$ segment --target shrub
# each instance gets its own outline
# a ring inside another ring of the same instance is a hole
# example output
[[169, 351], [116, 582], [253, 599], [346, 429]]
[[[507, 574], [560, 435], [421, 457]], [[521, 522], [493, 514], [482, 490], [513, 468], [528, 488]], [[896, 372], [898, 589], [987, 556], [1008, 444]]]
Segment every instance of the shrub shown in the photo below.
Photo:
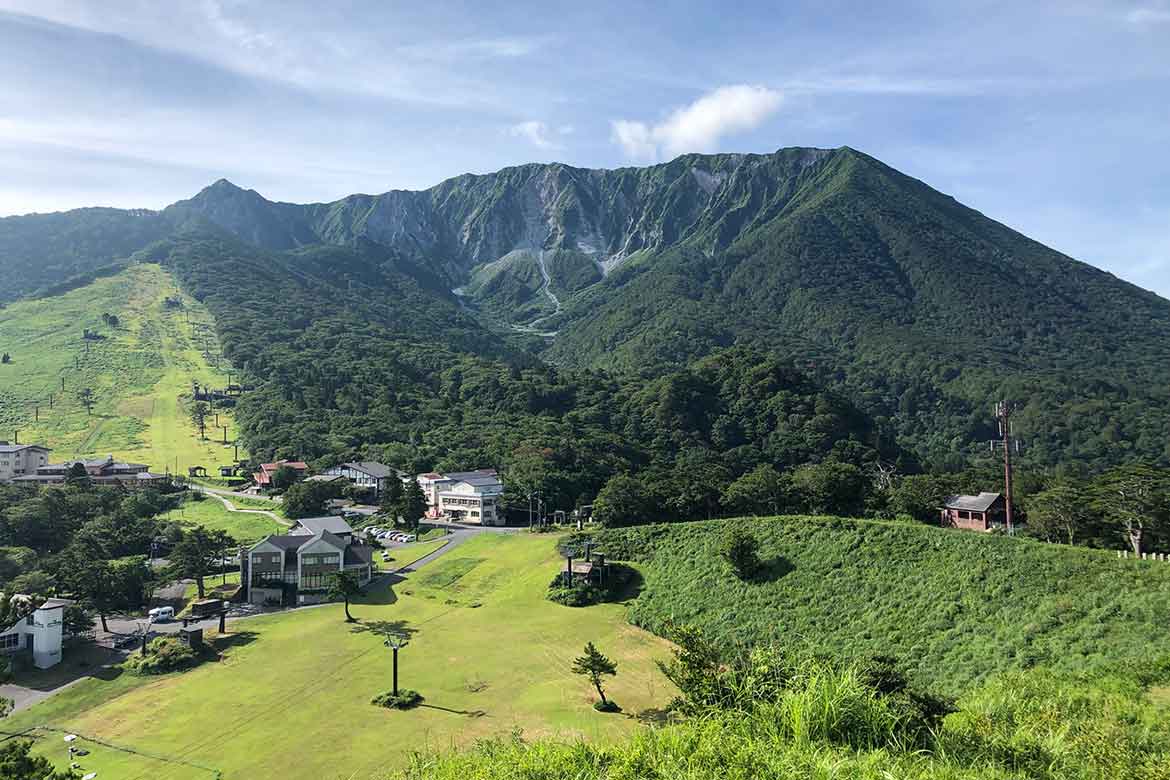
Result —
[[601, 585], [585, 582], [576, 582], [570, 588], [564, 584], [563, 573], [559, 573], [549, 584], [547, 598], [556, 603], [572, 607], [582, 607], [621, 599], [628, 591], [632, 583], [640, 579], [638, 573], [633, 568], [623, 564], [609, 563], [605, 580]]
[[730, 523], [724, 532], [719, 548], [719, 554], [728, 563], [736, 577], [742, 580], [750, 580], [757, 574], [761, 565], [758, 553], [759, 543], [755, 536], [745, 527], [743, 521]]
[[397, 695], [390, 692], [384, 692], [374, 697], [370, 702], [374, 705], [392, 709], [398, 709], [402, 710], [411, 708], [417, 705], [423, 701], [423, 696], [417, 691], [410, 689], [400, 689]]
[[162, 674], [188, 668], [195, 665], [199, 659], [199, 655], [189, 646], [174, 637], [156, 637], [147, 645], [147, 654], [135, 653], [123, 663], [125, 668], [135, 673], [145, 675]]
[[596, 711], [604, 713], [612, 713], [621, 712], [621, 707], [615, 702], [611, 700], [603, 701], [597, 701], [592, 706]]

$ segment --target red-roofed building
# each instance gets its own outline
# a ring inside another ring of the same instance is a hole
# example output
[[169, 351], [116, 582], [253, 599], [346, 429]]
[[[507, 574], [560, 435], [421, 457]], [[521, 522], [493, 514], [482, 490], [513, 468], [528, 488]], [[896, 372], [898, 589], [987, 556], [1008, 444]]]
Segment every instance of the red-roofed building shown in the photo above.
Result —
[[296, 472], [298, 480], [304, 478], [308, 470], [308, 465], [302, 461], [280, 460], [272, 463], [261, 463], [258, 472], [253, 473], [253, 479], [257, 486], [264, 489], [271, 487], [272, 483], [272, 478], [279, 469], [283, 467], [289, 468]]

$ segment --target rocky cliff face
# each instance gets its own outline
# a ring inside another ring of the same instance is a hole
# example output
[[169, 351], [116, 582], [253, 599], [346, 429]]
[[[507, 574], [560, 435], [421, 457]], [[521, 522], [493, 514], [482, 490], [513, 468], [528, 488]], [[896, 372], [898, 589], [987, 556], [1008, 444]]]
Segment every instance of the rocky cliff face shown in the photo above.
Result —
[[348, 244], [364, 238], [397, 251], [425, 257], [451, 274], [453, 283], [464, 282], [479, 265], [491, 263], [517, 251], [570, 251], [588, 256], [604, 274], [633, 254], [691, 240], [710, 249], [725, 246], [745, 230], [774, 214], [798, 187], [803, 175], [836, 152], [818, 149], [785, 149], [771, 155], [688, 155], [655, 167], [591, 171], [559, 164], [529, 164], [485, 175], [461, 175], [424, 191], [391, 191], [378, 196], [354, 195], [333, 203], [300, 206], [273, 202], [221, 180], [189, 200], [171, 206], [170, 213], [202, 216], [244, 239], [270, 249], [284, 249], [311, 243]]

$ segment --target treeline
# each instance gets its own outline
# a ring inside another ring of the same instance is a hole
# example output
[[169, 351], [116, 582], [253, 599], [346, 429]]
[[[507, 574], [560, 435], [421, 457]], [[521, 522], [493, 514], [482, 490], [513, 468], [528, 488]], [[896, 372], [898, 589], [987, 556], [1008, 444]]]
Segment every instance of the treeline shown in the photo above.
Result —
[[[176, 506], [181, 496], [150, 489], [130, 491], [114, 486], [91, 484], [81, 469], [64, 484], [46, 486], [0, 485], [0, 592], [42, 597], [57, 595], [73, 598], [79, 603], [66, 617], [73, 631], [88, 630], [94, 614], [104, 620], [110, 614], [139, 610], [148, 603], [155, 588], [181, 577], [195, 578], [202, 594], [202, 580], [235, 545], [226, 534], [197, 527], [189, 530], [159, 517]], [[150, 566], [151, 557], [169, 557], [170, 566], [159, 570]]]

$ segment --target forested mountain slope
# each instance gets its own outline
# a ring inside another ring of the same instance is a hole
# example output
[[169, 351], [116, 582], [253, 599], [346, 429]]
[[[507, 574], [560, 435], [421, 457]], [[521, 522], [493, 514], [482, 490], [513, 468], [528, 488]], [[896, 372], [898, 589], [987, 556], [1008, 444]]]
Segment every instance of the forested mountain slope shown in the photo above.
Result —
[[[235, 414], [252, 451], [264, 456], [348, 459], [363, 453], [416, 469], [504, 466], [514, 480], [543, 484], [548, 496], [563, 505], [590, 499], [612, 474], [631, 469], [657, 468], [666, 482], [694, 480], [672, 467], [681, 461], [731, 478], [763, 462], [795, 465], [831, 454], [859, 465], [874, 457], [872, 422], [844, 399], [824, 390], [790, 366], [747, 350], [733, 351], [665, 374], [650, 383], [593, 372], [560, 370], [510, 346], [487, 331], [455, 301], [429, 288], [430, 275], [370, 244], [363, 249], [318, 246], [283, 252], [264, 251], [219, 232], [191, 228], [138, 254], [134, 259], [163, 263], [216, 318], [225, 355], [256, 387], [241, 399]], [[886, 456], [897, 455], [887, 443]]]
[[[650, 380], [736, 345], [773, 355], [870, 417], [876, 441], [896, 439], [929, 467], [956, 467], [979, 457], [990, 435], [989, 403], [1006, 395], [1024, 404], [1017, 418], [1030, 458], [1046, 465], [1076, 460], [1093, 467], [1135, 459], [1170, 461], [1170, 302], [1044, 247], [857, 151], [785, 148], [771, 155], [688, 155], [648, 168], [585, 170], [559, 164], [535, 164], [450, 179], [428, 190], [352, 196], [325, 204], [275, 203], [223, 180], [161, 212], [102, 212], [101, 221], [87, 211], [0, 220], [0, 266], [14, 270], [8, 295], [29, 292], [65, 275], [119, 262], [164, 234], [167, 254], [199, 255], [180, 276], [205, 295], [222, 299], [220, 328], [236, 333], [242, 361], [259, 369], [298, 339], [341, 340], [336, 322], [325, 335], [313, 323], [342, 310], [356, 347], [347, 363], [358, 377], [380, 348], [428, 356], [414, 373], [449, 370], [446, 352], [546, 372], [541, 362]], [[261, 304], [274, 288], [293, 295], [301, 314], [269, 323], [280, 296]], [[269, 375], [295, 396], [306, 379], [299, 368]], [[305, 444], [263, 433], [261, 450]], [[359, 379], [334, 378], [313, 385], [353, 384], [352, 394], [366, 393]], [[140, 220], [106, 241], [109, 223]], [[309, 378], [324, 370], [320, 361], [304, 366]], [[218, 279], [199, 275], [198, 266], [217, 268]], [[192, 245], [190, 232], [216, 238]]]

